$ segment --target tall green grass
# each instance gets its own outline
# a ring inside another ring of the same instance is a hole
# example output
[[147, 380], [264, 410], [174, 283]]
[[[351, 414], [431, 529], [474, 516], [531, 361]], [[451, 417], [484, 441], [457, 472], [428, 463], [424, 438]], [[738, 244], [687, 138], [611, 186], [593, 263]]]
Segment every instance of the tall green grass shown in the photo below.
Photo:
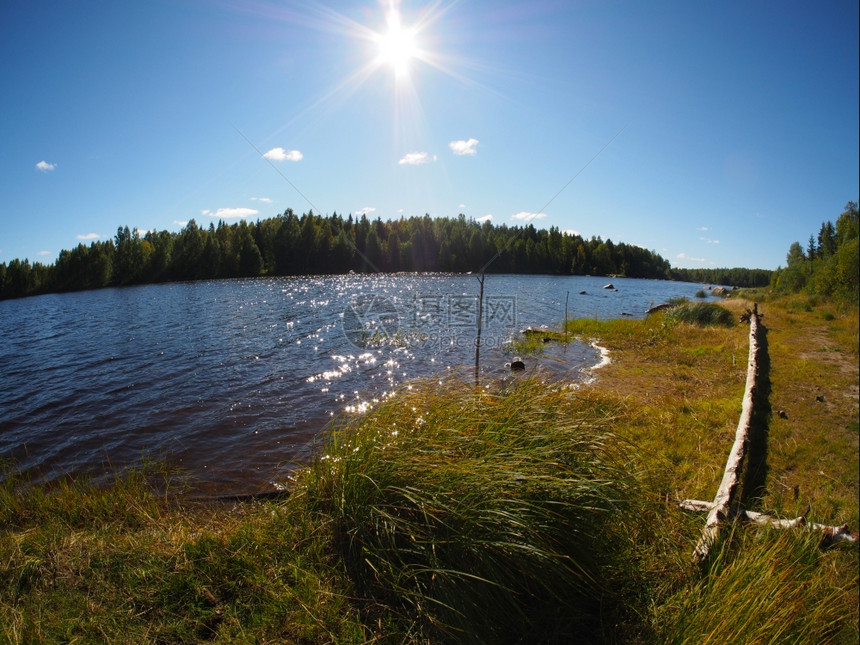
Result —
[[848, 574], [848, 581], [837, 569], [845, 564], [839, 553], [822, 553], [820, 546], [821, 536], [810, 532], [752, 528], [736, 526], [730, 537], [724, 541], [703, 575], [657, 608], [657, 641], [669, 645], [721, 645], [725, 643], [796, 644], [857, 643], [857, 625], [845, 619], [856, 609], [858, 576], [856, 566]]
[[335, 542], [350, 575], [364, 595], [415, 618], [417, 627], [434, 637], [462, 642], [543, 642], [598, 641], [634, 604], [629, 597], [643, 583], [634, 556], [645, 497], [638, 487], [627, 451], [605, 430], [606, 419], [597, 419], [594, 411], [574, 405], [570, 391], [549, 389], [537, 380], [521, 380], [504, 392], [488, 393], [458, 381], [423, 385], [392, 400], [356, 425], [336, 431], [330, 447], [299, 484], [312, 507], [333, 518]]
[[733, 326], [734, 318], [729, 310], [717, 304], [701, 302], [685, 302], [672, 307], [665, 312], [664, 323], [671, 325], [683, 323], [692, 324], [700, 326]]

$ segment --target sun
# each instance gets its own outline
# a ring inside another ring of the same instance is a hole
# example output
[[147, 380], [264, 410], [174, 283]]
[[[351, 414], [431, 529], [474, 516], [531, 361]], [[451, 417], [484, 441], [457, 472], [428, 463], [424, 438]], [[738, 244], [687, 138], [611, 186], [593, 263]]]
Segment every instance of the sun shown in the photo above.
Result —
[[388, 14], [387, 21], [387, 31], [377, 36], [378, 52], [378, 62], [389, 65], [394, 71], [397, 77], [408, 76], [410, 61], [420, 55], [416, 40], [417, 30], [403, 27], [398, 11], [393, 11]]

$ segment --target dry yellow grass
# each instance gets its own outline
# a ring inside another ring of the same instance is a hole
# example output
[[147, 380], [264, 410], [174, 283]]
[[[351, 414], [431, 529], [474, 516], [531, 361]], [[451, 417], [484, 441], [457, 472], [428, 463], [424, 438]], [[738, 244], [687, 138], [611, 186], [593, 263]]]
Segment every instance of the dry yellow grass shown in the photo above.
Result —
[[[767, 337], [771, 415], [768, 423], [763, 468], [761, 506], [785, 515], [800, 515], [810, 504], [815, 521], [831, 524], [847, 523], [856, 529], [858, 521], [858, 395], [857, 316], [836, 316], [828, 305], [781, 301], [759, 304]], [[608, 346], [612, 362], [600, 371], [597, 380], [584, 395], [602, 397], [632, 411], [616, 430], [642, 449], [656, 468], [668, 469], [673, 485], [669, 493], [678, 498], [710, 499], [718, 484], [739, 416], [748, 360], [748, 326], [741, 323], [729, 328], [680, 325], [666, 330], [659, 315], [640, 323], [629, 321], [626, 327], [612, 323], [586, 333]], [[738, 299], [723, 303], [737, 316], [753, 305], [750, 301]]]

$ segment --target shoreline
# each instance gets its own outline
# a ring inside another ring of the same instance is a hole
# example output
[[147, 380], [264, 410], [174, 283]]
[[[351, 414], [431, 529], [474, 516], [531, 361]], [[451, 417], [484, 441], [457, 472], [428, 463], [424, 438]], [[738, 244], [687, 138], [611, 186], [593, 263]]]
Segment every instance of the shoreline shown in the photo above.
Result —
[[[73, 626], [86, 639], [199, 642], [201, 634], [227, 640], [291, 641], [300, 633], [307, 643], [427, 642], [449, 607], [478, 608], [460, 622], [465, 631], [484, 626], [493, 637], [506, 617], [489, 598], [530, 575], [527, 593], [547, 585], [548, 592], [529, 605], [547, 612], [508, 631], [527, 639], [541, 625], [582, 630], [582, 610], [566, 581], [566, 565], [586, 548], [624, 562], [593, 570], [594, 579], [620, 595], [602, 597], [594, 620], [613, 614], [612, 632], [602, 642], [681, 642], [708, 633], [721, 642], [736, 641], [736, 623], [713, 616], [739, 616], [762, 638], [777, 625], [797, 640], [857, 642], [857, 549], [841, 545], [826, 549], [804, 533], [740, 526], [704, 576], [688, 562], [701, 525], [677, 506], [681, 499], [707, 498], [717, 485], [737, 418], [747, 334], [736, 318], [746, 303], [731, 303], [735, 324], [714, 327], [635, 321], [572, 321], [570, 336], [600, 353], [599, 363], [581, 371], [595, 378], [576, 392], [525, 379], [486, 397], [470, 381], [425, 384], [408, 391], [400, 405], [390, 400], [355, 422], [335, 429], [327, 459], [299, 473], [293, 494], [195, 500], [167, 495], [163, 471], [133, 472], [102, 490], [71, 480], [49, 491], [39, 485], [25, 495], [0, 486], [0, 550], [13, 581], [0, 596], [0, 620], [27, 635], [37, 626], [45, 640], [62, 640]], [[857, 525], [856, 400], [844, 395], [856, 382], [857, 338], [857, 320], [825, 316], [829, 307], [765, 302], [772, 370], [769, 397], [778, 413], [769, 420], [762, 505], [789, 518], [811, 505], [810, 523]], [[589, 543], [581, 525], [611, 531], [610, 538]], [[434, 584], [409, 585], [416, 575], [424, 575]], [[581, 570], [574, 567], [571, 584], [580, 585]], [[504, 607], [517, 606], [521, 597], [515, 593]], [[612, 365], [598, 380], [593, 370]], [[487, 541], [487, 522], [497, 533]], [[524, 555], [539, 554], [532, 566]], [[804, 607], [788, 616], [783, 608]]]
[[608, 365], [612, 362], [610, 356], [610, 350], [607, 348], [600, 345], [596, 341], [589, 344], [593, 347], [599, 351], [601, 356], [601, 361], [596, 365], [588, 369], [592, 370], [600, 369]]

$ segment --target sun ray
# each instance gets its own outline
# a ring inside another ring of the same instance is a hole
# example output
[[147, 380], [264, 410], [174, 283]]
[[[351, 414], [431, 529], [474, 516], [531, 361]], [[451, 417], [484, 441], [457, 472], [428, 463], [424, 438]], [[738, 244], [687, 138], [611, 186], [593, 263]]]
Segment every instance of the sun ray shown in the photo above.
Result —
[[[458, 70], [471, 67], [464, 58], [441, 54], [440, 32], [435, 27], [459, 0], [436, 0], [417, 11], [401, 12], [401, 0], [380, 0], [380, 10], [374, 21], [369, 10], [362, 9], [362, 17], [344, 14], [321, 3], [303, 4], [289, 0], [277, 5], [261, 0], [238, 4], [237, 0], [226, 0], [237, 3], [236, 10], [275, 22], [280, 21], [339, 37], [345, 46], [346, 59], [358, 64], [346, 76], [336, 80], [321, 94], [293, 106], [298, 110], [267, 139], [301, 124], [306, 136], [363, 89], [379, 81], [383, 83], [381, 90], [387, 91], [392, 101], [391, 123], [392, 127], [391, 150], [392, 158], [398, 158], [407, 152], [427, 147], [426, 116], [421, 98], [421, 72], [435, 70], [464, 84], [489, 88]], [[358, 44], [360, 49], [348, 49]], [[380, 77], [378, 72], [389, 72]]]
[[331, 87], [327, 91], [311, 101], [305, 102], [303, 107], [273, 132], [269, 133], [265, 139], [269, 139], [292, 127], [296, 124], [305, 120], [310, 117], [320, 123], [347, 103], [364, 85], [377, 69], [374, 64], [368, 63], [358, 69], [349, 76], [343, 79]]

